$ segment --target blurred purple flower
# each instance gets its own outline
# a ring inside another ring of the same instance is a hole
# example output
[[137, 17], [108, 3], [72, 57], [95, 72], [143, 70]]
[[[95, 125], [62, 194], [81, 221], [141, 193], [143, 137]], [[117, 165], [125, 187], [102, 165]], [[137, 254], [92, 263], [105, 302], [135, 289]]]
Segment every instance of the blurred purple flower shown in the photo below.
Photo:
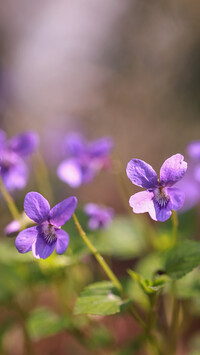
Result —
[[25, 187], [27, 180], [28, 175], [27, 168], [24, 161], [26, 157], [30, 156], [38, 146], [38, 137], [36, 133], [30, 132], [23, 133], [15, 136], [9, 140], [6, 139], [6, 135], [4, 131], [0, 130], [0, 174], [7, 190], [11, 191], [15, 189], [21, 189]]
[[183, 206], [180, 211], [181, 212], [188, 210], [196, 206], [200, 201], [200, 141], [194, 141], [189, 144], [186, 149], [188, 157], [190, 159], [187, 172], [184, 177], [178, 184], [178, 188], [180, 188], [185, 194], [185, 201]]
[[61, 254], [65, 252], [69, 243], [69, 237], [68, 233], [60, 228], [62, 226], [72, 217], [77, 205], [77, 201], [76, 197], [70, 197], [64, 200], [55, 206], [50, 210], [49, 202], [40, 194], [36, 192], [30, 192], [25, 196], [24, 205], [24, 210], [28, 217], [39, 225], [21, 231], [16, 238], [15, 245], [17, 249], [20, 253], [25, 253], [32, 250], [33, 254], [36, 258], [40, 258], [45, 259], [51, 255], [55, 248], [57, 253]]
[[21, 223], [19, 222], [20, 221], [14, 220], [12, 221], [5, 227], [4, 232], [6, 236], [10, 237], [14, 236], [19, 232], [21, 227]]
[[100, 170], [110, 167], [110, 160], [109, 155], [112, 149], [113, 145], [111, 138], [107, 137], [102, 138], [91, 142], [87, 142], [81, 135], [77, 134], [72, 134], [67, 138], [66, 145], [67, 151], [69, 155], [69, 158], [63, 161], [59, 166], [57, 171], [59, 178], [71, 186], [71, 187], [76, 188], [82, 185], [91, 182]]
[[176, 154], [166, 160], [161, 167], [160, 172], [160, 180], [158, 180], [157, 174], [151, 166], [142, 160], [137, 159], [133, 159], [128, 163], [126, 172], [128, 177], [133, 184], [147, 189], [147, 191], [139, 192], [130, 197], [129, 203], [135, 213], [143, 213], [148, 212], [151, 218], [156, 221], [161, 221], [163, 222], [170, 218], [172, 213], [171, 210], [177, 210], [181, 208], [184, 202], [184, 194], [180, 189], [171, 187], [183, 177], [187, 169], [187, 164], [184, 160], [184, 157], [180, 154]]
[[95, 230], [108, 227], [112, 221], [114, 216], [114, 211], [112, 208], [108, 207], [103, 207], [93, 203], [87, 203], [84, 208], [84, 212], [89, 216], [88, 227], [91, 230]]

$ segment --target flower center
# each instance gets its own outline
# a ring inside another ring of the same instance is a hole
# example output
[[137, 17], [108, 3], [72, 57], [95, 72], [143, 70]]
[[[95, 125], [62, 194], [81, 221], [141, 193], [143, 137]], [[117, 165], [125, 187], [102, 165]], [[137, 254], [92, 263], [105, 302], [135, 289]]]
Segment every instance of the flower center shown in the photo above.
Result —
[[57, 239], [56, 233], [55, 231], [55, 227], [49, 223], [45, 224], [43, 224], [42, 227], [42, 234], [45, 241], [48, 245], [52, 245]]
[[159, 187], [154, 190], [154, 198], [161, 208], [162, 207], [166, 207], [167, 204], [169, 200], [169, 197], [164, 187]]

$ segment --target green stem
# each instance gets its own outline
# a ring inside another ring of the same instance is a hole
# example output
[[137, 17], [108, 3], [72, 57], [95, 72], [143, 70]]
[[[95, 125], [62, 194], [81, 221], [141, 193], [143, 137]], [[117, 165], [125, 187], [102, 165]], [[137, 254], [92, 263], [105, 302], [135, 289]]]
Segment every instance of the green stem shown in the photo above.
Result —
[[79, 233], [79, 234], [85, 243], [101, 266], [109, 278], [114, 284], [121, 294], [122, 292], [123, 294], [123, 289], [121, 284], [112, 271], [106, 262], [101, 255], [93, 245], [88, 238], [82, 228], [75, 214], [73, 214], [73, 218], [77, 229]]
[[[86, 234], [82, 228], [75, 214], [73, 214], [73, 218], [77, 229], [79, 233], [79, 234], [96, 259], [99, 263], [108, 277], [113, 283], [116, 287], [122, 296], [124, 297], [124, 292], [123, 288], [121, 284], [108, 265], [102, 256], [93, 245], [88, 238]], [[138, 313], [134, 306], [132, 305], [131, 309], [130, 307], [130, 312], [131, 314], [138, 323], [144, 328], [145, 324], [141, 317]]]
[[1, 177], [0, 178], [0, 190], [6, 203], [15, 221], [20, 219], [20, 214], [13, 199], [5, 187], [5, 186]]
[[173, 243], [173, 246], [176, 245], [178, 237], [178, 218], [176, 213], [173, 209], [172, 212], [172, 218], [173, 230], [172, 234], [173, 240], [172, 239]]

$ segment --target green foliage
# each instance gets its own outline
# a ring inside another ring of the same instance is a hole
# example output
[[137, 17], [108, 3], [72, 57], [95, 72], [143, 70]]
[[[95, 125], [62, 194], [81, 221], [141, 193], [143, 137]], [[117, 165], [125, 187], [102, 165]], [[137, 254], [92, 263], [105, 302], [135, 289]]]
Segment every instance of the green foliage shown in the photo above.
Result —
[[189, 240], [188, 241], [184, 241], [178, 244], [173, 248], [167, 251], [164, 255], [164, 269], [167, 275], [171, 277], [173, 279], [178, 279], [182, 277], [186, 274], [191, 271], [200, 264], [200, 243], [195, 241]]
[[158, 291], [163, 288], [166, 282], [166, 278], [164, 277], [160, 277], [153, 281], [143, 278], [142, 276], [135, 272], [131, 270], [128, 270], [129, 275], [130, 275], [135, 282], [137, 282], [144, 292], [149, 295], [152, 294], [156, 293]]
[[27, 330], [31, 339], [38, 339], [50, 336], [56, 334], [65, 329], [69, 327], [70, 324], [68, 319], [64, 316], [59, 316], [47, 308], [37, 308], [32, 312], [27, 320], [26, 324]]
[[143, 254], [146, 248], [146, 245], [144, 237], [144, 227], [136, 221], [133, 224], [133, 221], [127, 218], [123, 217], [117, 217], [113, 222], [109, 229], [103, 230], [94, 238], [93, 237], [93, 242], [99, 252], [109, 256], [115, 257], [121, 259], [129, 259], [140, 256]]
[[199, 269], [196, 268], [191, 272], [187, 274], [182, 278], [176, 282], [176, 292], [179, 298], [184, 299], [188, 299], [193, 298], [191, 299], [198, 298], [199, 298], [200, 294], [200, 284]]
[[108, 281], [104, 281], [102, 282], [98, 282], [90, 285], [85, 288], [77, 300], [74, 312], [76, 314], [81, 314], [102, 315], [109, 315], [121, 312], [129, 303], [129, 301], [124, 301], [122, 300], [112, 282]]
[[97, 326], [91, 329], [90, 334], [89, 341], [88, 341], [90, 349], [99, 347], [100, 348], [106, 347], [111, 345], [113, 340], [113, 337], [110, 330], [104, 326], [102, 325], [98, 325], [97, 323]]

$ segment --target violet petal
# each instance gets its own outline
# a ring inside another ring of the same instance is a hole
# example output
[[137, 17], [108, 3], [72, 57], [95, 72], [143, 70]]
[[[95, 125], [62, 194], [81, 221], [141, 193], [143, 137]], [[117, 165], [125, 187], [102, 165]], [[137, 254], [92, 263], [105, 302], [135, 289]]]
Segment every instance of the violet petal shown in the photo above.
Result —
[[170, 204], [169, 204], [165, 207], [163, 206], [162, 208], [155, 200], [154, 203], [154, 208], [150, 209], [149, 212], [150, 216], [153, 220], [163, 222], [170, 218], [170, 217], [172, 213], [170, 209]]
[[143, 213], [148, 212], [152, 209], [154, 209], [153, 196], [154, 196], [153, 192], [146, 191], [142, 191], [135, 194], [130, 197], [129, 202], [130, 206], [133, 208], [133, 212], [138, 213]]
[[7, 169], [1, 169], [1, 175], [4, 182], [5, 186], [8, 191], [11, 191], [15, 189], [22, 189], [26, 186], [28, 174], [27, 169], [25, 165], [21, 160], [19, 163], [12, 166]]
[[36, 192], [29, 192], [25, 197], [24, 204], [24, 208], [25, 212], [29, 218], [33, 220], [34, 222], [39, 223], [48, 219], [50, 210], [50, 207], [49, 203], [40, 193]]
[[56, 241], [51, 244], [48, 244], [44, 239], [42, 235], [38, 234], [37, 238], [35, 242], [32, 246], [32, 251], [34, 256], [39, 259], [41, 258], [44, 259], [48, 258], [53, 252], [55, 248], [56, 244]]
[[34, 151], [37, 147], [39, 142], [39, 139], [37, 134], [33, 132], [27, 132], [15, 136], [9, 141], [8, 148], [9, 148], [17, 154], [21, 156], [22, 157], [29, 155], [34, 152]]
[[73, 196], [64, 200], [58, 204], [53, 207], [50, 212], [50, 223], [58, 227], [59, 227], [65, 224], [72, 216], [76, 208], [77, 204], [77, 198]]
[[162, 186], [167, 186], [169, 187], [173, 185], [177, 182], [185, 175], [187, 168], [187, 164], [184, 160], [184, 157], [180, 154], [176, 154], [165, 160], [165, 161], [161, 167], [160, 172], [160, 182]]
[[95, 230], [99, 229], [100, 223], [100, 222], [97, 218], [93, 217], [89, 219], [88, 224], [88, 228], [93, 231], [94, 230]]
[[69, 244], [69, 236], [67, 232], [61, 229], [60, 229], [56, 231], [57, 239], [56, 246], [56, 250], [57, 254], [63, 254], [66, 250]]
[[187, 153], [189, 157], [196, 160], [200, 160], [200, 140], [196, 141], [194, 141], [190, 143], [187, 147]]
[[94, 215], [92, 214], [98, 213], [99, 207], [97, 204], [93, 203], [87, 203], [84, 207], [84, 212], [89, 215]]
[[79, 187], [82, 183], [82, 171], [80, 167], [80, 166], [76, 160], [77, 159], [69, 159], [64, 161], [58, 166], [57, 173], [60, 179], [68, 184], [72, 187], [75, 188]]
[[68, 153], [73, 156], [78, 156], [83, 153], [83, 152], [85, 148], [85, 143], [84, 139], [80, 134], [76, 133], [69, 134], [66, 140], [66, 147], [67, 153]]
[[128, 163], [126, 171], [129, 179], [130, 179], [132, 183], [138, 186], [148, 189], [158, 186], [157, 174], [151, 166], [145, 162], [141, 160], [137, 159], [133, 159]]
[[5, 235], [11, 237], [9, 236], [13, 236], [17, 234], [18, 233], [19, 233], [21, 227], [21, 223], [17, 220], [14, 220], [10, 222], [4, 229], [4, 231]]
[[113, 147], [113, 141], [112, 139], [108, 137], [106, 137], [96, 140], [89, 144], [88, 148], [90, 153], [92, 157], [101, 157], [109, 154], [111, 151]]
[[16, 238], [15, 243], [15, 245], [17, 249], [20, 253], [25, 253], [31, 251], [33, 243], [34, 243], [37, 237], [38, 233], [37, 227], [35, 226], [26, 229], [20, 232]]
[[178, 188], [172, 188], [174, 187], [166, 189], [169, 197], [170, 197], [170, 207], [172, 210], [176, 210], [180, 209], [183, 205], [184, 204], [185, 196], [184, 192], [182, 191]]

